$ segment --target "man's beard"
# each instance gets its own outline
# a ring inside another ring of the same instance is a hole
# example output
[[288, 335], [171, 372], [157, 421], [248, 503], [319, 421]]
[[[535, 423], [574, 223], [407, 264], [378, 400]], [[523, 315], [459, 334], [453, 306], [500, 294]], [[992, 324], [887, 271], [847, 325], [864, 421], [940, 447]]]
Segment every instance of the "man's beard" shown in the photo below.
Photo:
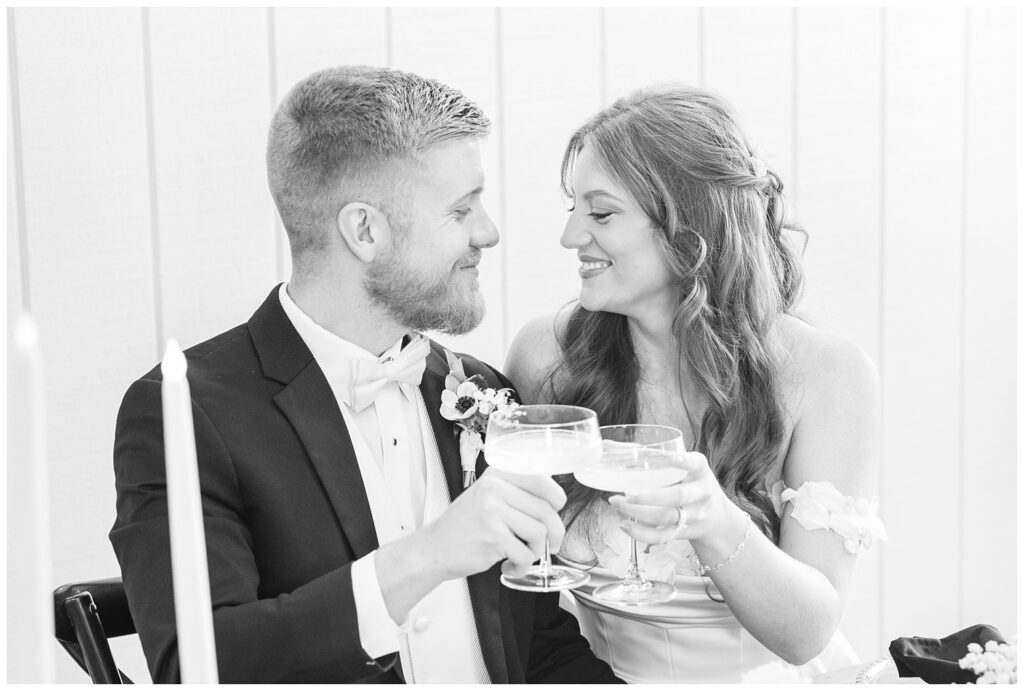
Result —
[[403, 247], [399, 245], [387, 255], [370, 264], [363, 284], [371, 300], [388, 311], [394, 319], [411, 330], [424, 331], [433, 330], [452, 335], [466, 334], [479, 325], [485, 314], [484, 300], [480, 291], [471, 289], [461, 294], [456, 285], [462, 280], [457, 274], [460, 269], [433, 276], [419, 274], [416, 263], [409, 260]]

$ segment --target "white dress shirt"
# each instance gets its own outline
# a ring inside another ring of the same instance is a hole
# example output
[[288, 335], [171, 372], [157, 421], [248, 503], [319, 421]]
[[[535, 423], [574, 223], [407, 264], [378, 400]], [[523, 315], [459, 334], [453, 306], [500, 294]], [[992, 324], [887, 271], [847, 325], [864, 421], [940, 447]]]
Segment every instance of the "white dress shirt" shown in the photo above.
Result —
[[[319, 326], [294, 303], [283, 284], [279, 293], [283, 309], [320, 366], [334, 394], [350, 434], [374, 522], [379, 546], [403, 536], [440, 515], [450, 503], [446, 481], [422, 396], [418, 387], [391, 381], [370, 405], [357, 413], [348, 401], [353, 360], [379, 360], [375, 355]], [[465, 579], [446, 580], [415, 605], [404, 622], [393, 621], [386, 608], [377, 576], [374, 550], [352, 564], [352, 581], [361, 646], [369, 657], [376, 658], [398, 651], [406, 681], [489, 683]], [[401, 338], [380, 357], [397, 354], [402, 346]]]

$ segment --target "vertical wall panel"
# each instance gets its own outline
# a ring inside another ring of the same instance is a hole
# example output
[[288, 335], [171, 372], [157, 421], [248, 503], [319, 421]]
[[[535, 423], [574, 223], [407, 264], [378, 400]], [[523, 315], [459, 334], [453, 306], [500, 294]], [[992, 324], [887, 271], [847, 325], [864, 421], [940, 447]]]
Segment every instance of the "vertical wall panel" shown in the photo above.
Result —
[[1018, 576], [1016, 554], [1019, 524], [1016, 518], [1017, 483], [1016, 426], [1016, 286], [1018, 173], [1015, 166], [1018, 82], [1015, 42], [1016, 12], [1011, 9], [973, 9], [968, 10], [966, 145], [966, 203], [963, 232], [964, 332], [964, 419], [962, 468], [963, 534], [961, 597], [962, 623], [989, 622], [1007, 635], [1018, 630], [1016, 615]]
[[[116, 412], [128, 383], [151, 366], [154, 357], [152, 267], [148, 204], [140, 14], [138, 10], [17, 9], [15, 14], [24, 193], [29, 285], [33, 313], [39, 325], [45, 366], [54, 583], [117, 574], [117, 563], [106, 536], [115, 516], [111, 449]], [[65, 655], [58, 656], [58, 680], [83, 679]]]
[[[388, 57], [387, 10], [383, 8], [354, 8], [277, 8], [270, 10], [273, 23], [271, 41], [274, 64], [272, 64], [274, 92], [270, 94], [272, 109], [276, 108], [287, 92], [298, 81], [316, 71], [329, 67], [348, 64], [386, 65]], [[290, 250], [285, 232], [274, 208], [273, 215], [277, 241], [278, 265], [277, 280], [287, 280], [291, 272]]]
[[387, 10], [380, 8], [288, 8], [274, 11], [278, 102], [297, 81], [316, 71], [330, 67], [348, 64], [384, 65], [387, 61]]
[[671, 7], [645, 8], [644, 7], [604, 7], [604, 47], [605, 75], [604, 98], [606, 104], [633, 89], [661, 81], [675, 81], [693, 85], [700, 84], [700, 66], [701, 54], [699, 9]]
[[154, 9], [150, 11], [156, 181], [158, 186], [157, 219], [165, 333], [188, 347], [246, 320], [267, 295], [277, 275], [274, 224], [265, 171], [265, 144], [268, 120], [269, 86], [267, 12], [259, 9]]
[[760, 148], [768, 166], [777, 171], [787, 183], [793, 183], [793, 137], [794, 121], [793, 98], [793, 24], [795, 8], [719, 8], [703, 9], [704, 86], [723, 96], [737, 108], [748, 135]]
[[21, 285], [23, 278], [21, 267], [21, 238], [19, 194], [20, 181], [18, 175], [19, 141], [15, 139], [15, 129], [12, 110], [13, 104], [11, 80], [8, 83], [7, 174], [7, 318], [8, 332], [10, 333], [24, 302]]
[[[139, 12], [128, 10], [87, 11], [16, 10], [26, 222], [30, 285], [34, 315], [39, 324], [47, 371], [50, 477], [62, 479], [54, 488], [53, 505], [62, 512], [54, 522], [55, 575], [77, 576], [94, 565], [112, 569], [112, 555], [104, 537], [113, 515], [112, 475], [109, 458], [115, 412], [126, 385], [152, 362], [154, 351], [152, 311], [152, 271], [146, 171]], [[77, 517], [73, 509], [101, 496], [109, 500], [107, 515]], [[88, 540], [65, 538], [68, 520], [89, 522]], [[99, 420], [83, 413], [91, 410], [105, 411]]]
[[853, 340], [879, 364], [881, 245], [881, 44], [881, 11], [877, 9], [841, 9], [801, 8], [798, 12], [798, 93], [796, 119], [799, 123], [796, 166], [801, 172], [798, 189], [793, 192], [802, 199], [799, 216], [794, 219], [809, 232], [804, 260], [806, 287], [801, 309], [815, 325]]
[[[802, 199], [798, 221], [808, 231], [809, 241], [803, 259], [805, 271], [805, 295], [798, 308], [814, 325], [854, 341], [879, 365], [881, 242], [880, 212], [881, 124], [881, 11], [877, 9], [798, 8], [797, 12], [797, 134], [795, 167], [800, 171], [799, 188], [793, 192]], [[879, 608], [881, 547], [877, 547], [860, 556], [841, 629], [865, 661], [880, 655], [880, 615]]]
[[[883, 557], [883, 578], [889, 587], [883, 595], [883, 641], [904, 635], [942, 636], [958, 629], [961, 621], [957, 594], [962, 586], [959, 566], [962, 556], [962, 504], [960, 491], [962, 286], [962, 232], [964, 144], [964, 9], [885, 10], [885, 156], [882, 365], [884, 417], [883, 512], [891, 538]], [[909, 581], [911, 573], [925, 576]]]
[[[492, 121], [492, 133], [481, 147], [487, 189], [482, 200], [485, 208], [504, 236], [498, 245], [484, 251], [480, 272], [480, 287], [486, 301], [487, 313], [481, 326], [465, 336], [432, 335], [453, 350], [471, 353], [501, 368], [507, 347], [502, 307], [506, 285], [504, 272], [505, 232], [501, 199], [502, 182], [501, 139], [503, 132], [499, 106], [501, 82], [498, 76], [497, 9], [464, 8], [457, 13], [435, 8], [393, 8], [391, 15], [392, 66], [437, 79], [461, 90], [481, 107]], [[452, 51], [454, 45], [460, 46], [458, 52]]]
[[555, 310], [580, 293], [576, 252], [559, 247], [559, 239], [567, 219], [566, 206], [559, 187], [561, 157], [571, 132], [599, 108], [602, 82], [600, 67], [600, 18], [598, 9], [501, 9], [503, 58], [501, 79], [504, 85], [504, 119], [506, 242], [508, 301], [506, 319], [511, 338], [528, 319]]

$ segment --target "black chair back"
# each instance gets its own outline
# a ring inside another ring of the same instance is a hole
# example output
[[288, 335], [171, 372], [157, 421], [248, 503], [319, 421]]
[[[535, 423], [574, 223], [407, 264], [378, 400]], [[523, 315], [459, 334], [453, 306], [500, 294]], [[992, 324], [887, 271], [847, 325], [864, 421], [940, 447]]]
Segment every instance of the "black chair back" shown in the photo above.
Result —
[[108, 638], [134, 634], [136, 630], [129, 609], [121, 578], [107, 579], [63, 585], [54, 591], [55, 636], [75, 661], [87, 672], [94, 683], [132, 683], [130, 679], [116, 667], [109, 647]]

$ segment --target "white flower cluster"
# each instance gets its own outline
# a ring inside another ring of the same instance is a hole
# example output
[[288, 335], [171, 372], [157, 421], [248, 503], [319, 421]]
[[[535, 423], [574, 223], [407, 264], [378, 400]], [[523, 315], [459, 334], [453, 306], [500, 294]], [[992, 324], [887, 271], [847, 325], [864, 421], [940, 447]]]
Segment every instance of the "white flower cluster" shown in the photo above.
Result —
[[781, 516], [782, 503], [791, 502], [793, 506], [792, 517], [804, 528], [809, 530], [822, 529], [830, 530], [844, 539], [844, 547], [851, 553], [857, 553], [870, 547], [875, 539], [884, 540], [888, 539], [883, 523], [877, 515], [878, 509], [877, 499], [869, 500], [844, 495], [829, 481], [806, 481], [797, 489], [784, 489], [781, 482], [775, 483], [771, 493], [777, 509]]
[[478, 410], [482, 415], [488, 415], [493, 411], [498, 410], [500, 414], [506, 414], [519, 405], [511, 401], [511, 391], [507, 389], [501, 389], [497, 390], [492, 388], [478, 389], [471, 394], [477, 402]]
[[975, 683], [982, 684], [1017, 684], [1017, 659], [1016, 634], [1006, 643], [999, 643], [993, 640], [987, 641], [983, 649], [979, 643], [968, 643], [968, 654], [958, 662], [961, 669], [970, 669], [979, 676]]
[[764, 177], [767, 173], [767, 167], [763, 161], [758, 157], [754, 156], [749, 156], [749, 162], [753, 175], [758, 178]]
[[467, 377], [462, 361], [450, 351], [445, 350], [445, 356], [450, 369], [445, 379], [445, 388], [441, 393], [441, 403], [439, 411], [444, 419], [454, 422], [459, 428], [459, 442], [464, 488], [471, 486], [476, 480], [476, 459], [485, 446], [482, 437], [486, 432], [488, 419], [492, 412], [500, 419], [511, 415], [519, 405], [514, 399], [514, 391], [509, 388], [496, 389], [487, 387], [485, 379], [479, 374]]
[[507, 416], [519, 406], [514, 400], [511, 389], [482, 388], [477, 382], [478, 377], [473, 377], [456, 384], [454, 388], [447, 388], [442, 392], [440, 412], [444, 418], [458, 423], [465, 429], [483, 433], [486, 428], [487, 417], [493, 412], [501, 416]]

